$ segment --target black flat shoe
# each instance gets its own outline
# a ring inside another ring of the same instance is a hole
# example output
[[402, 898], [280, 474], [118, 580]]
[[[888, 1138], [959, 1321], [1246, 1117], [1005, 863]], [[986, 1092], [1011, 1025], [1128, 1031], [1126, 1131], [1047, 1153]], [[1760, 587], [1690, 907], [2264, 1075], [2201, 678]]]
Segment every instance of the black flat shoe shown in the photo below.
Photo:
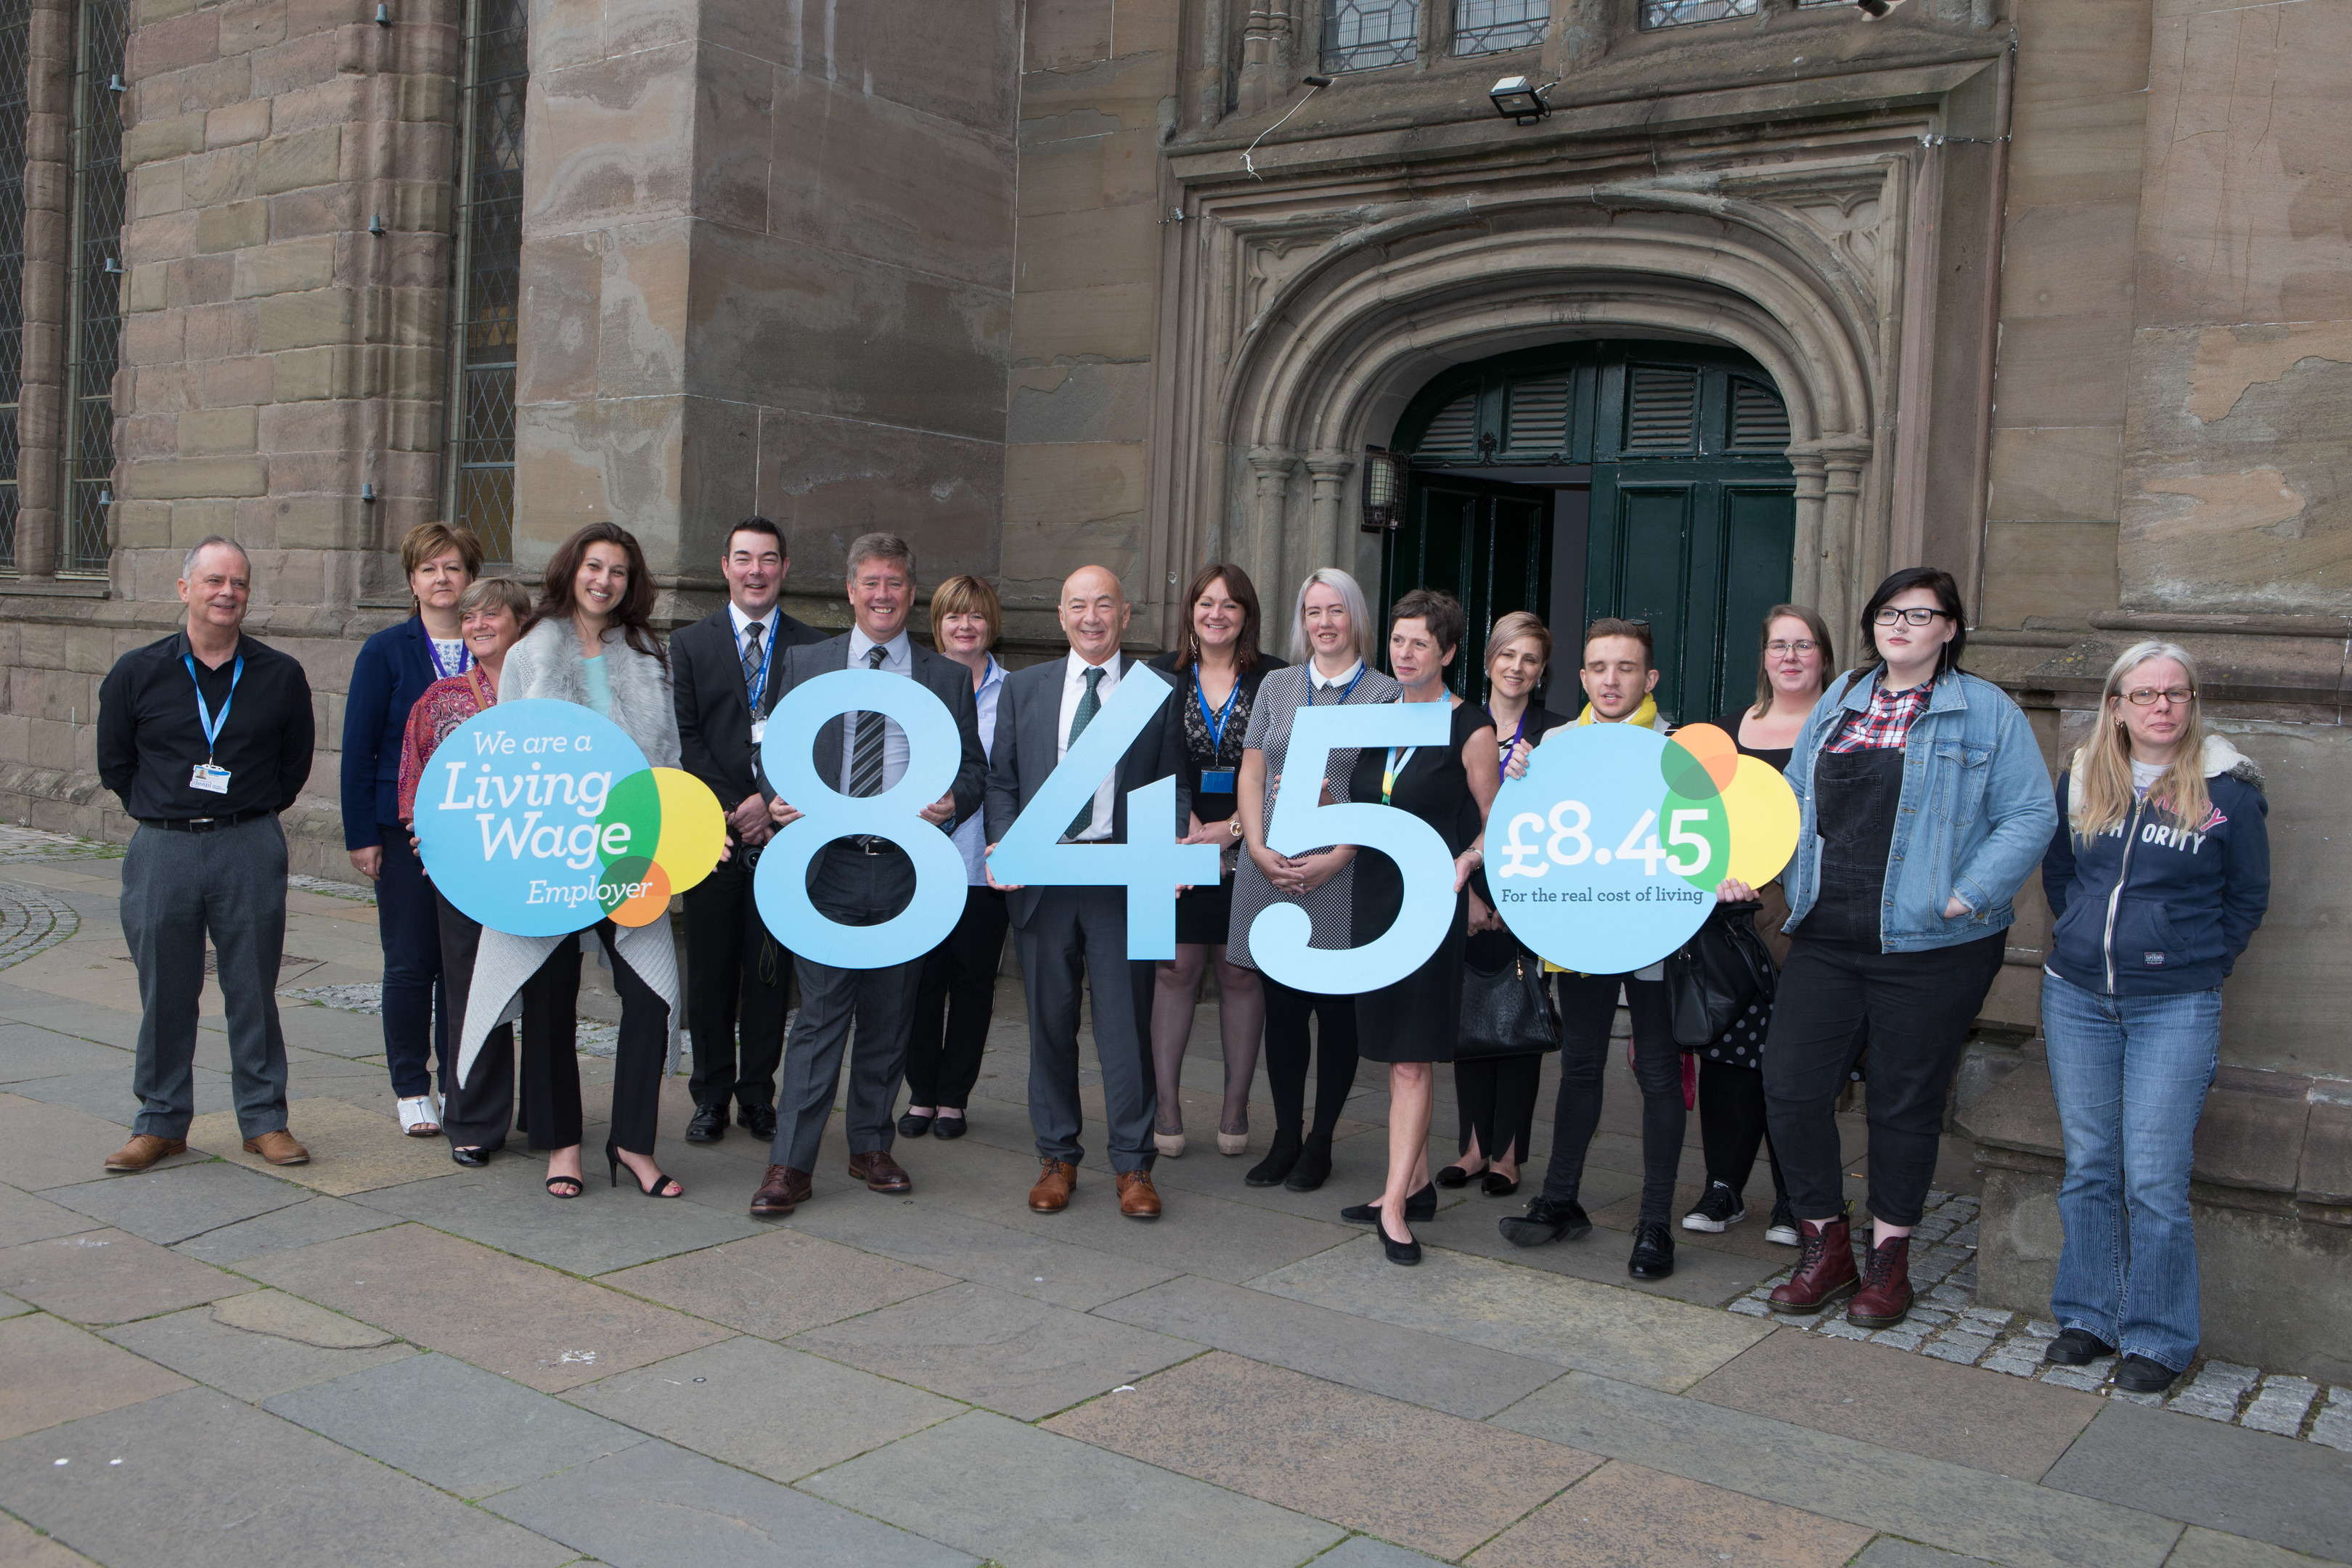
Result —
[[2043, 1360], [2053, 1364], [2067, 1366], [2083, 1366], [2095, 1360], [2116, 1354], [2116, 1347], [2102, 1341], [2087, 1331], [2078, 1328], [2067, 1328], [2045, 1350]]
[[1286, 1191], [1303, 1193], [1318, 1190], [1328, 1179], [1331, 1171], [1330, 1142], [1327, 1138], [1309, 1138], [1302, 1146], [1297, 1160], [1282, 1184]]
[[1269, 1187], [1283, 1184], [1298, 1160], [1301, 1152], [1301, 1139], [1296, 1131], [1277, 1131], [1272, 1144], [1264, 1159], [1244, 1175], [1245, 1184], [1255, 1187]]
[[[1407, 1196], [1404, 1212], [1408, 1223], [1426, 1221], [1434, 1218], [1437, 1205], [1434, 1183]], [[1378, 1225], [1381, 1205], [1376, 1200], [1341, 1209], [1339, 1218], [1351, 1223]]]
[[952, 1118], [938, 1117], [932, 1130], [932, 1136], [939, 1141], [947, 1141], [963, 1137], [968, 1130], [968, 1119], [961, 1115]]
[[919, 1115], [910, 1110], [898, 1118], [898, 1128], [899, 1135], [909, 1138], [922, 1137], [929, 1133], [937, 1117]]
[[1490, 1197], [1507, 1197], [1516, 1194], [1519, 1187], [1519, 1181], [1515, 1178], [1504, 1178], [1499, 1173], [1490, 1170], [1485, 1175], [1481, 1189], [1484, 1194]]
[[1530, 1202], [1524, 1215], [1503, 1217], [1497, 1224], [1502, 1236], [1515, 1245], [1523, 1247], [1582, 1237], [1592, 1230], [1591, 1221], [1578, 1202], [1558, 1203], [1539, 1196]]
[[2147, 1394], [2160, 1394], [2168, 1389], [2180, 1374], [2163, 1364], [2135, 1353], [2124, 1357], [2113, 1377], [2114, 1386], [2121, 1391]]
[[489, 1150], [478, 1147], [453, 1147], [450, 1152], [453, 1163], [460, 1166], [469, 1168], [482, 1168], [489, 1163]]
[[1484, 1173], [1466, 1171], [1457, 1164], [1448, 1164], [1433, 1174], [1433, 1184], [1442, 1188], [1452, 1190], [1463, 1188]]
[[772, 1142], [775, 1135], [777, 1124], [776, 1115], [772, 1107], [761, 1105], [740, 1106], [737, 1114], [737, 1121], [752, 1138], [762, 1142]]
[[1628, 1265], [1629, 1275], [1639, 1279], [1658, 1279], [1670, 1277], [1674, 1270], [1674, 1241], [1671, 1230], [1664, 1221], [1644, 1220], [1637, 1223], [1633, 1231], [1633, 1245]]
[[728, 1113], [726, 1105], [698, 1106], [686, 1129], [685, 1137], [688, 1142], [701, 1144], [714, 1143], [723, 1139], [728, 1124]]
[[1418, 1239], [1401, 1242], [1391, 1238], [1384, 1225], [1378, 1226], [1387, 1260], [1395, 1265], [1410, 1267], [1418, 1265], [1422, 1261], [1423, 1250]]

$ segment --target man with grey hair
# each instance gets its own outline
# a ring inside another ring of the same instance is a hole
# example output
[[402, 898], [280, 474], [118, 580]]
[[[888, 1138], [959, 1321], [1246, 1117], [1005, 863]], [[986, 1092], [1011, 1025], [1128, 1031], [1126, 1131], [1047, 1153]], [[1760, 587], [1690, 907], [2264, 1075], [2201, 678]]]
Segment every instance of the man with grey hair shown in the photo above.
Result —
[[97, 746], [100, 777], [139, 825], [123, 860], [121, 923], [138, 973], [142, 1005], [132, 1085], [142, 1102], [130, 1142], [104, 1162], [108, 1171], [139, 1171], [184, 1150], [194, 1110], [193, 1062], [208, 933], [226, 1010], [236, 1110], [245, 1149], [277, 1165], [306, 1163], [309, 1153], [287, 1131], [287, 1058], [274, 996], [284, 942], [288, 853], [278, 815], [294, 803], [311, 770], [315, 722], [307, 677], [297, 660], [242, 634], [252, 579], [248, 555], [235, 541], [212, 535], [187, 552], [177, 588], [187, 613], [183, 631], [121, 657], [100, 685]]
[[[854, 1026], [856, 1040], [845, 1119], [849, 1175], [877, 1193], [908, 1193], [912, 1181], [893, 1157], [895, 1102], [910, 1032], [921, 960], [875, 969], [841, 969], [793, 954], [801, 1003], [786, 1042], [771, 1162], [749, 1210], [756, 1217], [788, 1215], [812, 1194], [812, 1176]], [[916, 679], [940, 699], [954, 719], [961, 743], [961, 761], [950, 791], [919, 814], [929, 831], [947, 833], [982, 806], [987, 771], [971, 674], [962, 665], [911, 643], [906, 627], [916, 593], [912, 548], [895, 535], [870, 532], [853, 541], [847, 554], [847, 593], [855, 626], [845, 636], [786, 650], [775, 700], [779, 705], [801, 684], [843, 669], [875, 669]], [[817, 911], [839, 925], [872, 927], [894, 917], [910, 904], [918, 882], [912, 862], [900, 846], [871, 835], [835, 839], [818, 853], [806, 873], [809, 896]], [[819, 781], [844, 795], [871, 797], [897, 785], [908, 767], [908, 742], [899, 723], [875, 712], [850, 712], [825, 721], [813, 738]], [[779, 797], [763, 767], [757, 781], [778, 828], [800, 817], [802, 810]]]

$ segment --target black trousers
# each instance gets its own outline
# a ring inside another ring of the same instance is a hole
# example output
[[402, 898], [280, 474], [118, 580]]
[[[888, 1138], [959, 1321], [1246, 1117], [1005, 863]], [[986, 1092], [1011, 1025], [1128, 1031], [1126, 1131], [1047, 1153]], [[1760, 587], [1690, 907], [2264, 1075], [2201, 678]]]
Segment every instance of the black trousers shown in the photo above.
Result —
[[1639, 1219], [1669, 1221], [1687, 1117], [1682, 1089], [1681, 1053], [1673, 1037], [1665, 983], [1617, 975], [1562, 974], [1558, 977], [1563, 1027], [1563, 1045], [1553, 1140], [1542, 1196], [1562, 1204], [1577, 1200], [1589, 1144], [1599, 1125], [1611, 1026], [1621, 984], [1631, 1014], [1636, 1079], [1643, 1096], [1643, 1181]]
[[[1305, 1092], [1310, 1052], [1315, 1056], [1317, 1089], [1312, 1136], [1328, 1140], [1353, 1088], [1359, 1060], [1355, 997], [1307, 993], [1287, 987], [1268, 975], [1261, 975], [1266, 1008], [1264, 1055], [1278, 1132], [1299, 1133], [1305, 1126]], [[1309, 1019], [1316, 1023], [1316, 1034], [1310, 1037]]]
[[1768, 1153], [1776, 1199], [1788, 1192], [1778, 1154], [1767, 1142], [1767, 1101], [1761, 1070], [1717, 1060], [1702, 1060], [1699, 1064], [1697, 1103], [1708, 1181], [1722, 1183], [1743, 1196], [1760, 1146]]
[[693, 1038], [690, 1094], [697, 1105], [724, 1107], [732, 1100], [748, 1109], [772, 1107], [783, 1047], [786, 1004], [793, 960], [761, 922], [753, 896], [753, 868], [739, 841], [730, 858], [683, 896], [688, 930], [686, 990], [688, 1021]]
[[[515, 1083], [514, 1026], [510, 1023], [498, 1026], [486, 1038], [469, 1075], [462, 1082], [456, 1079], [454, 1051], [444, 1078], [443, 1131], [454, 1148], [501, 1149], [514, 1122]], [[452, 1034], [461, 1031], [482, 927], [461, 912], [436, 889], [432, 895], [436, 906], [444, 983], [450, 1003]]]
[[950, 935], [923, 959], [904, 1072], [910, 1104], [964, 1110], [979, 1074], [992, 1011], [994, 987], [1009, 920], [1004, 893], [982, 885], [968, 886], [963, 911]]
[[1771, 1141], [1783, 1166], [1798, 1218], [1821, 1220], [1843, 1212], [1842, 1150], [1834, 1116], [1834, 1100], [1848, 1079], [1856, 1026], [1868, 1022], [1869, 1208], [1875, 1217], [1902, 1227], [1917, 1224], [1933, 1179], [1950, 1080], [1970, 1028], [2003, 960], [2005, 931], [1971, 942], [1922, 952], [1891, 953], [1797, 937], [1781, 976], [1764, 1055], [1763, 1074]]
[[1454, 1068], [1459, 1117], [1459, 1151], [1466, 1154], [1474, 1136], [1483, 1157], [1491, 1161], [1508, 1159], [1516, 1163], [1524, 1162], [1528, 1151], [1543, 1060], [1540, 1054], [1456, 1061]]

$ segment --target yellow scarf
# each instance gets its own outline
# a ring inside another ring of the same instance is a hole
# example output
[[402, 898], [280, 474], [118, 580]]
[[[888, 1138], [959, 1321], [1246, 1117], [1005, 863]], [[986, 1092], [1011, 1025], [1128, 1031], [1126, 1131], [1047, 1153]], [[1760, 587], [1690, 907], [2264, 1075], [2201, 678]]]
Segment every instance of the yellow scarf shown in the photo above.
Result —
[[[1645, 693], [1642, 704], [1635, 711], [1621, 722], [1654, 730], [1659, 714], [1654, 693]], [[1598, 718], [1596, 707], [1589, 701], [1576, 721], [1579, 726], [1606, 721]]]

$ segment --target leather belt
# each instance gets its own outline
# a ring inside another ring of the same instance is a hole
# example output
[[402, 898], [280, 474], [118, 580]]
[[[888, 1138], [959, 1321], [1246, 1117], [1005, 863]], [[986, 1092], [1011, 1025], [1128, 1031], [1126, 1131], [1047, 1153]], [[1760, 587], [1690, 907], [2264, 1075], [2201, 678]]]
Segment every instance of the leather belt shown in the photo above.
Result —
[[167, 831], [194, 834], [207, 833], [234, 826], [276, 814], [265, 809], [257, 809], [228, 816], [186, 819], [141, 819], [143, 826]]
[[870, 857], [893, 852], [903, 852], [898, 845], [887, 838], [870, 835], [848, 837], [841, 841], [856, 850]]

